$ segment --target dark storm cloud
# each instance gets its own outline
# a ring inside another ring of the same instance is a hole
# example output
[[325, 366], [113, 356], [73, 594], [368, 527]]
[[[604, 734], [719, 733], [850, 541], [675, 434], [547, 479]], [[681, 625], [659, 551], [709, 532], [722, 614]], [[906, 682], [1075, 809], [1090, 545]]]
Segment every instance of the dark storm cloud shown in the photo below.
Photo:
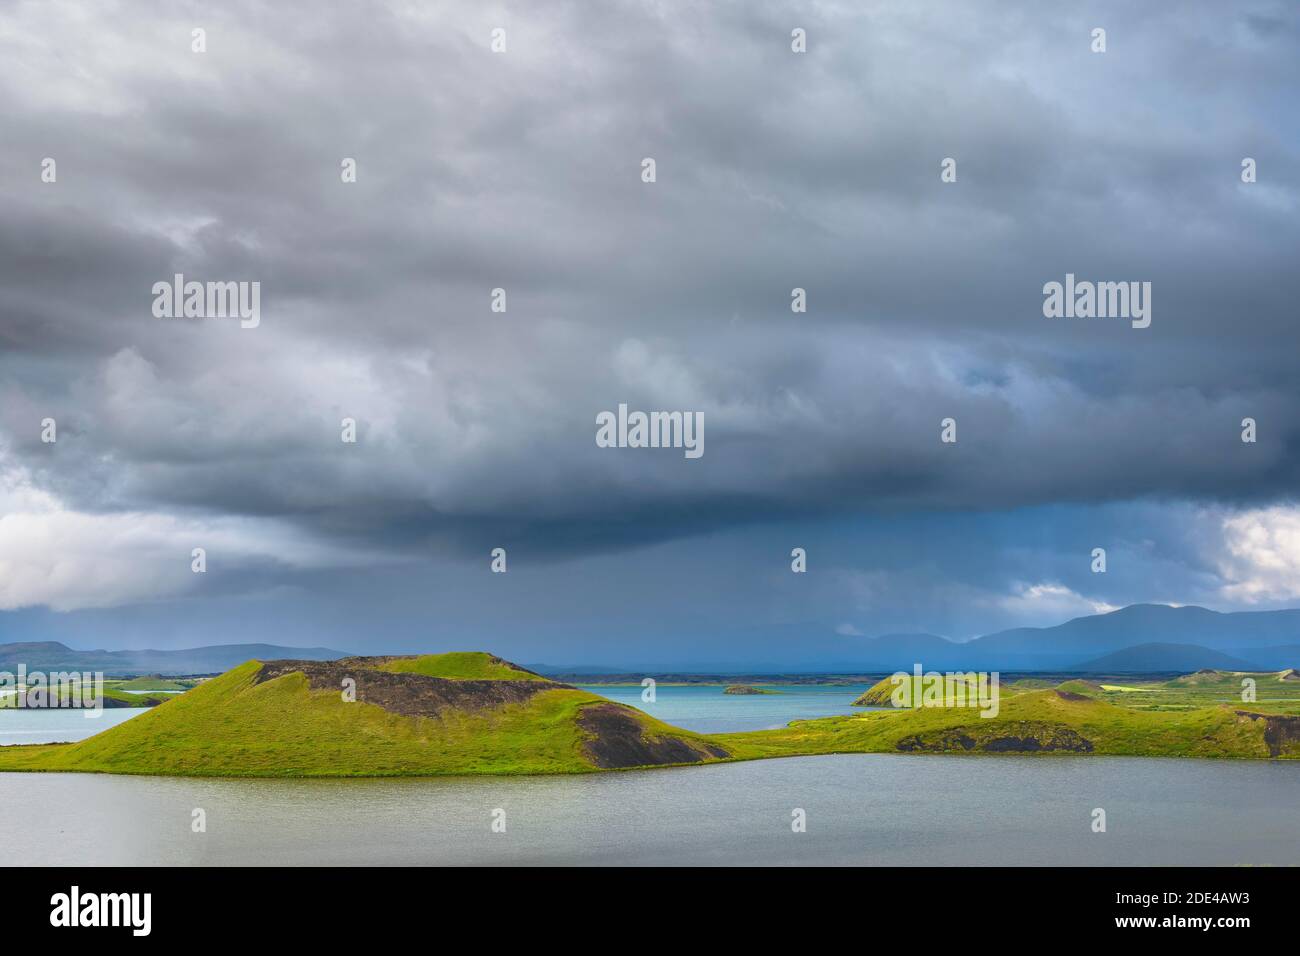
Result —
[[[1295, 11], [1285, 4], [1187, 5], [1175, 16], [1142, 7], [944, 4], [897, 8], [556, 3], [452, 10], [394, 3], [302, 10], [249, 4], [95, 7], [82, 18], [63, 8], [15, 8], [3, 14], [0, 270], [0, 435], [7, 459], [73, 509], [260, 516], [378, 550], [483, 549], [503, 539], [536, 556], [573, 555], [780, 518], [1160, 498], [1262, 503], [1287, 497], [1300, 477], [1300, 415], [1294, 402], [1300, 163], [1292, 89], [1299, 44]], [[172, 276], [262, 281], [262, 327], [153, 319], [150, 286]], [[706, 455], [596, 449], [594, 416], [617, 405], [705, 412]], [[1120, 321], [1043, 319], [1041, 285], [1064, 276], [1153, 282], [1154, 320], [1146, 331]], [[40, 445], [37, 422], [48, 413], [67, 425], [57, 448]], [[1244, 415], [1260, 421], [1261, 443], [1246, 447], [1236, 436]], [[341, 416], [359, 419], [359, 445], [338, 442]], [[939, 445], [939, 420], [958, 419], [959, 444]], [[791, 27], [809, 29], [809, 54], [789, 53]], [[809, 315], [789, 313], [791, 287], [808, 289]], [[59, 160], [58, 185], [38, 182], [41, 157]], [[1091, 27], [1108, 29], [1109, 53], [1088, 52]], [[1240, 184], [1239, 161], [1257, 158], [1261, 182]], [[509, 53], [488, 52], [492, 27], [508, 29]], [[940, 184], [939, 160], [958, 158], [958, 183]], [[359, 160], [359, 182], [338, 182], [343, 156]], [[508, 291], [508, 314], [488, 312], [490, 289]], [[641, 157], [657, 158], [658, 183], [639, 182]], [[208, 30], [208, 53], [189, 52], [191, 27]]]

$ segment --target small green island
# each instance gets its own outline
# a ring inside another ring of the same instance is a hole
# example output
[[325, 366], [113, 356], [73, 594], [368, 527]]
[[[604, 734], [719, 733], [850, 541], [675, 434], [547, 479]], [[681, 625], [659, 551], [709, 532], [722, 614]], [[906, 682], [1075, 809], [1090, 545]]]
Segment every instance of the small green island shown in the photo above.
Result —
[[[1002, 684], [996, 717], [982, 718], [978, 709], [951, 707], [896, 708], [887, 706], [891, 680], [881, 681], [858, 701], [878, 708], [848, 715], [796, 721], [780, 729], [704, 735], [668, 725], [633, 707], [549, 679], [485, 652], [460, 652], [418, 656], [353, 657], [326, 661], [252, 660], [162, 700], [145, 713], [77, 743], [0, 746], [0, 771], [60, 771], [195, 776], [268, 777], [321, 777], [579, 773], [806, 755], [860, 753], [1129, 755], [1248, 759], [1300, 759], [1300, 683], [1291, 671], [1251, 674], [1203, 671], [1163, 682], [1051, 681], [1034, 678]], [[1241, 700], [1247, 679], [1255, 689], [1250, 704]]]
[[723, 693], [730, 695], [761, 695], [776, 694], [780, 692], [774, 690], [759, 688], [751, 685], [737, 684], [726, 687]]

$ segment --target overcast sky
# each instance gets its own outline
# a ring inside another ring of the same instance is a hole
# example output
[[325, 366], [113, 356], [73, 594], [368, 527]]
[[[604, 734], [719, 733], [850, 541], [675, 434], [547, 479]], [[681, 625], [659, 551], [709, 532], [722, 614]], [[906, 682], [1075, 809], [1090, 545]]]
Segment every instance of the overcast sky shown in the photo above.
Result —
[[[62, 640], [75, 646], [170, 647], [260, 640], [370, 652], [483, 648], [528, 663], [652, 666], [819, 662], [849, 658], [860, 635], [925, 630], [957, 638], [1149, 601], [1236, 610], [1300, 605], [1300, 115], [1300, 8], [1279, 3], [355, 3], [14, 3], [0, 9], [0, 640]], [[1082, 280], [1151, 282], [1152, 322], [1043, 317], [1043, 286], [1070, 273]], [[173, 277], [261, 283], [261, 321], [155, 318], [152, 286]], [[703, 413], [706, 451], [596, 447], [595, 416], [618, 407]], [[808, 573], [791, 573], [791, 548], [808, 550]], [[509, 572], [492, 574], [489, 553], [505, 547]], [[343, 417], [358, 421], [355, 445], [339, 440]], [[1107, 549], [1107, 573], [1089, 571], [1094, 547]], [[807, 313], [791, 312], [792, 288], [807, 289]], [[207, 550], [207, 573], [191, 573], [192, 548]], [[939, 441], [945, 417], [957, 420], [957, 443]], [[1257, 420], [1258, 441], [1241, 442], [1242, 418]], [[806, 30], [807, 53], [791, 52], [792, 29]], [[491, 311], [492, 289], [506, 289], [507, 312]], [[944, 158], [956, 159], [957, 182], [940, 181]], [[356, 159], [356, 182], [342, 182], [342, 159]], [[44, 418], [57, 421], [57, 442], [42, 442]]]

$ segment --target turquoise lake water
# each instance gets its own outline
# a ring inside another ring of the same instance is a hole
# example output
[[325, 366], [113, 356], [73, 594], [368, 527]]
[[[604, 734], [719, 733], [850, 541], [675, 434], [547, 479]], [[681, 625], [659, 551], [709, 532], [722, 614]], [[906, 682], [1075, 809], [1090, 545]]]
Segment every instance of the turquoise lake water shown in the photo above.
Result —
[[726, 695], [723, 686], [688, 685], [684, 686], [656, 686], [656, 702], [643, 702], [641, 686], [578, 685], [589, 691], [638, 708], [665, 722], [700, 733], [718, 733], [780, 728], [797, 719], [807, 719], [859, 712], [864, 709], [852, 707], [852, 702], [871, 685], [866, 684], [838, 686], [784, 686], [754, 684], [750, 686], [777, 691], [766, 695]]

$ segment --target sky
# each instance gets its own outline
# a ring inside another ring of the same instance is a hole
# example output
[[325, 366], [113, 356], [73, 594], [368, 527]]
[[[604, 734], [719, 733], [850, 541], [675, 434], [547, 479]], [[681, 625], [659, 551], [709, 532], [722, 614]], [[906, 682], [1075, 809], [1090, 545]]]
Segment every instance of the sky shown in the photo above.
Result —
[[[1010, 626], [1042, 626], [1143, 601], [1242, 610], [1300, 606], [1300, 269], [1300, 9], [1286, 2], [1232, 4], [978, 3], [354, 3], [9, 3], [0, 15], [0, 641], [59, 640], [76, 647], [172, 647], [262, 641], [368, 653], [485, 649], [529, 665], [814, 668], [853, 658], [855, 644], [879, 633], [925, 631], [961, 640]], [[596, 416], [619, 406], [702, 415], [705, 452], [597, 445]], [[1044, 316], [1045, 283], [1150, 282], [1151, 322]], [[260, 283], [260, 320], [157, 317], [154, 283], [187, 280]], [[506, 573], [491, 571], [494, 548], [506, 549]]]

